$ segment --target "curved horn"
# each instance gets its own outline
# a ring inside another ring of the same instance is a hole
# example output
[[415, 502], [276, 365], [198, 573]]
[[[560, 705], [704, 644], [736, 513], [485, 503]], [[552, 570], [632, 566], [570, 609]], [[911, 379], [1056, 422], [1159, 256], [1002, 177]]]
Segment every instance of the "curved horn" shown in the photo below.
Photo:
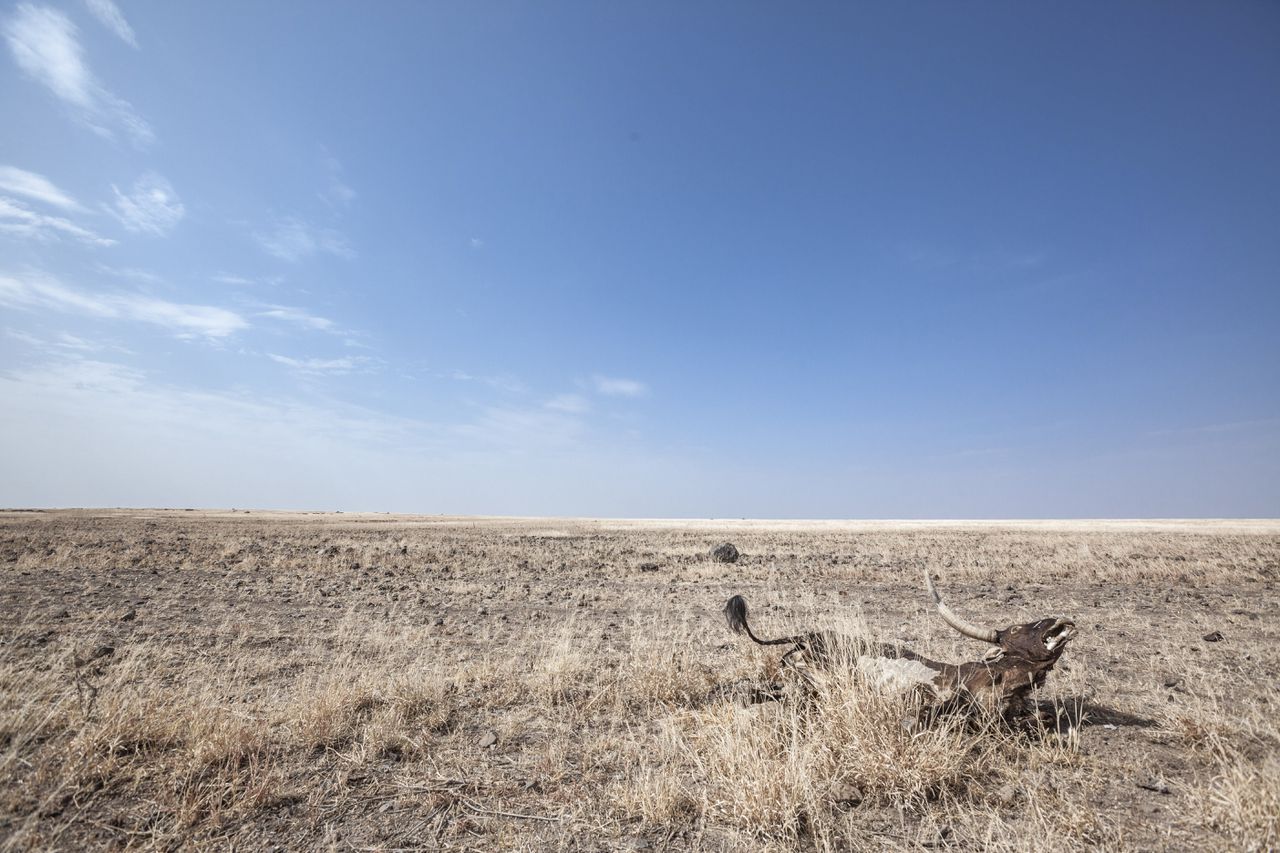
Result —
[[942, 600], [934, 585], [932, 578], [926, 567], [925, 572], [926, 587], [928, 591], [935, 601], [939, 615], [951, 627], [963, 635], [978, 640], [995, 644], [999, 633], [994, 629], [981, 627], [968, 622], [956, 615]]

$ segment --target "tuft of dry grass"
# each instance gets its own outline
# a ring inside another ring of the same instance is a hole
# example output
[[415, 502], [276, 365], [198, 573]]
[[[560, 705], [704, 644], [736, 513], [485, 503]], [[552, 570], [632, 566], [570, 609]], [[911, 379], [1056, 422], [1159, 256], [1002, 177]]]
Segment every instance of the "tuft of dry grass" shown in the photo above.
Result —
[[1276, 850], [1280, 845], [1280, 761], [1274, 752], [1260, 760], [1251, 760], [1236, 752], [1225, 750], [1219, 757], [1219, 773], [1211, 780], [1208, 798], [1202, 808], [1203, 819], [1211, 826], [1221, 831], [1242, 849], [1253, 851]]

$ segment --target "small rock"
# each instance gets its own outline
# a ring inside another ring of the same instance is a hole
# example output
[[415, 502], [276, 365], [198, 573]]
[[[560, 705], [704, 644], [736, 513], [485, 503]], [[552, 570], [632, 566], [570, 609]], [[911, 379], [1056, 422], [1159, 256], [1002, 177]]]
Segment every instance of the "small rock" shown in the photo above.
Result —
[[83, 666], [114, 654], [115, 648], [112, 646], [103, 644], [96, 647], [89, 654], [82, 658], [76, 657], [73, 663], [77, 666]]
[[851, 806], [856, 806], [862, 803], [864, 799], [864, 793], [858, 786], [850, 784], [846, 784], [837, 787], [833, 793], [833, 799], [838, 805]]
[[482, 616], [488, 615], [488, 608], [483, 606], [482, 606], [477, 609], [477, 615]]
[[445, 620], [443, 616], [435, 618], [434, 625], [439, 628], [445, 624]]
[[136, 620], [137, 615], [136, 608], [131, 607], [120, 616], [120, 621], [125, 622]]
[[499, 738], [495, 730], [488, 730], [481, 738], [479, 742], [480, 748], [488, 748], [497, 744]]
[[1202, 639], [1207, 642], [1218, 642], [1223, 640], [1224, 636], [1221, 631], [1216, 630], [1203, 636]]
[[659, 570], [660, 566], [657, 562], [647, 562], [645, 563], [641, 563], [638, 567], [639, 571], [644, 572], [655, 572]]
[[711, 552], [711, 556], [716, 562], [725, 563], [734, 563], [740, 558], [740, 551], [731, 543], [725, 542], [715, 547]]
[[1145, 780], [1136, 782], [1136, 786], [1142, 789], [1165, 795], [1172, 793], [1166, 783], [1154, 777], [1149, 777]]

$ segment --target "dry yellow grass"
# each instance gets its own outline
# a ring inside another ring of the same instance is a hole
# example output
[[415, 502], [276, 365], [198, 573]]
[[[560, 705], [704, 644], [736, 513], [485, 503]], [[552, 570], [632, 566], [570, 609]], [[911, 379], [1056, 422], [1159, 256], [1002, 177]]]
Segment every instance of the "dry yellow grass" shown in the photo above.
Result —
[[[254, 849], [694, 849], [705, 850], [1273, 848], [1280, 844], [1279, 681], [1280, 527], [1270, 522], [889, 524], [538, 521], [162, 511], [0, 513], [0, 848], [33, 849], [232, 847]], [[940, 571], [953, 604], [977, 620], [1003, 624], [1056, 613], [1075, 617], [1082, 630], [1039, 698], [1058, 718], [1030, 736], [979, 721], [945, 720], [920, 731], [903, 727], [907, 700], [879, 691], [852, 671], [836, 672], [812, 699], [744, 706], [742, 693], [774, 676], [778, 655], [730, 636], [718, 611], [731, 592], [749, 596], [758, 628], [771, 634], [820, 627], [907, 644], [945, 660], [976, 659], [982, 652], [929, 615], [917, 574], [921, 560]], [[738, 565], [712, 563], [706, 552], [728, 538], [745, 552]]]

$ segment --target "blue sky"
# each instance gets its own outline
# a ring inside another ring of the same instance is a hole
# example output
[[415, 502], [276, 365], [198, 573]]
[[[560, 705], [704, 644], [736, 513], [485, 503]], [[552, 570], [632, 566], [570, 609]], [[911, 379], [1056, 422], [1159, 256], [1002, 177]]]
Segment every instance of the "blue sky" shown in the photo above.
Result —
[[511, 514], [804, 517], [1280, 516], [1280, 8], [1272, 4], [837, 4], [807, 8], [735, 3], [188, 3], [3, 1], [0, 16], [0, 505], [223, 506]]

